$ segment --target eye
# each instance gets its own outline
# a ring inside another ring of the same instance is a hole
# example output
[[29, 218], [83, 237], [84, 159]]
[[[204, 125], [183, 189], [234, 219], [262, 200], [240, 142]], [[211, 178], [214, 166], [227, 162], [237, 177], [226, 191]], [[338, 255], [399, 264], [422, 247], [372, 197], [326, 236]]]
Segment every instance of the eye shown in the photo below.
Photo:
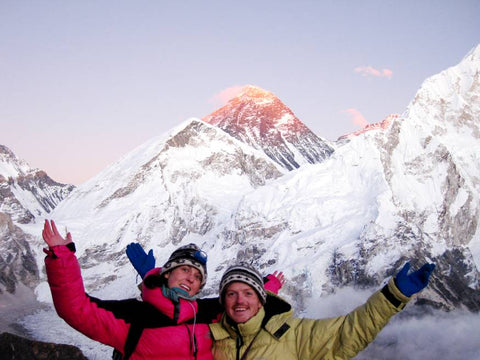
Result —
[[202, 278], [202, 276], [198, 274], [195, 276], [196, 279], [201, 282]]

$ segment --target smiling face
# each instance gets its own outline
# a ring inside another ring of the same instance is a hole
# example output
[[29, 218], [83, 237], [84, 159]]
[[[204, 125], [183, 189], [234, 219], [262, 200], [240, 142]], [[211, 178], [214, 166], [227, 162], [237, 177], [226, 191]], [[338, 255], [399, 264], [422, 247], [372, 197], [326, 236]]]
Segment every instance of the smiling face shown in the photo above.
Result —
[[253, 288], [246, 284], [241, 282], [233, 282], [228, 287], [224, 295], [224, 304], [227, 315], [236, 323], [244, 323], [257, 314], [262, 305], [256, 292]]
[[188, 292], [189, 296], [195, 296], [199, 291], [201, 286], [202, 276], [198, 269], [188, 265], [184, 265], [175, 268], [169, 272], [165, 274], [165, 278], [166, 278], [168, 282], [167, 284], [169, 288], [177, 287], [182, 289]]

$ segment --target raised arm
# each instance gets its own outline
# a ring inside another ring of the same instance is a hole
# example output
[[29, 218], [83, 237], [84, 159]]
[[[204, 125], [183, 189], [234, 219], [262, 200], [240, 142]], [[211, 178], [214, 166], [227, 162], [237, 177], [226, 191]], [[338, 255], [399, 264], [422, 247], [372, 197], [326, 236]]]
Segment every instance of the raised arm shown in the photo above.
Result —
[[48, 280], [55, 308], [59, 316], [75, 329], [87, 336], [95, 340], [114, 347], [122, 351], [130, 325], [116, 317], [112, 312], [102, 308], [99, 300], [90, 298], [85, 292], [80, 269], [75, 253], [75, 247], [69, 232], [64, 239], [58, 231], [54, 221], [46, 220], [42, 234], [44, 240], [50, 248], [44, 250], [47, 254], [45, 262]]
[[408, 275], [409, 264], [405, 267], [380, 290], [376, 292], [368, 299], [366, 303], [358, 307], [346, 315], [329, 319], [316, 320], [302, 319], [303, 325], [299, 327], [302, 333], [297, 335], [297, 344], [300, 356], [308, 348], [308, 356], [301, 356], [303, 358], [324, 358], [349, 359], [353, 357], [375, 339], [376, 336], [392, 317], [403, 309], [413, 294], [422, 290], [428, 283], [430, 275], [434, 268], [434, 264], [426, 264], [419, 270]]

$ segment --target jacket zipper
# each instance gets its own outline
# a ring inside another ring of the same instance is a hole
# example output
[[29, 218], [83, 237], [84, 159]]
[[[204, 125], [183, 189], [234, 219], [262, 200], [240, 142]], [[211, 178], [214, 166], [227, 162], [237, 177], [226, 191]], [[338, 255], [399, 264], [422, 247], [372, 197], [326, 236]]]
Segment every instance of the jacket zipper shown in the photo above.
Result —
[[236, 342], [236, 360], [240, 360], [240, 349], [243, 345], [244, 344], [243, 339], [238, 330], [236, 330], [237, 335]]

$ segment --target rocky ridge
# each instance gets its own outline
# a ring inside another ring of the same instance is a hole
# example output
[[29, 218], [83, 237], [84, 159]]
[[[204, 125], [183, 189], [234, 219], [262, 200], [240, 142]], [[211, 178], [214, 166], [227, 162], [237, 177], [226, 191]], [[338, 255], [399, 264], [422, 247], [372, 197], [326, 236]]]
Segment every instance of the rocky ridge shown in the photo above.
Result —
[[74, 185], [62, 184], [58, 183], [51, 179], [44, 171], [30, 168], [28, 164], [22, 160], [17, 158], [13, 152], [5, 146], [0, 145], [0, 211], [4, 212], [9, 214], [16, 223], [25, 224], [32, 222], [37, 217], [41, 217], [53, 210], [57, 204], [67, 197], [70, 192], [74, 189]]

